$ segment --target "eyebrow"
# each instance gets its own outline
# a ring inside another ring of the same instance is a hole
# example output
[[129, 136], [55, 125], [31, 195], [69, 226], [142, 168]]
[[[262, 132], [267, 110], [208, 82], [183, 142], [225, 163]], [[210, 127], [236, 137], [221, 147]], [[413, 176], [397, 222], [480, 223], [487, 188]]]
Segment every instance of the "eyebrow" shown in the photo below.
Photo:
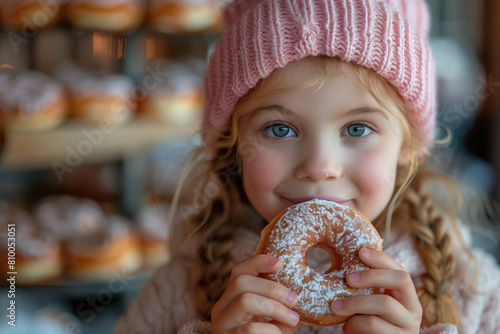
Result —
[[[345, 112], [340, 116], [342, 117], [361, 114], [379, 114], [387, 119], [389, 118], [386, 111], [382, 109], [374, 107], [356, 107]], [[297, 116], [293, 111], [281, 105], [269, 105], [261, 107], [255, 109], [250, 112], [250, 118], [254, 118], [258, 116], [262, 112], [271, 109], [277, 110], [279, 112], [285, 115]]]
[[367, 114], [365, 113], [372, 114], [379, 114], [383, 116], [384, 118], [389, 119], [387, 112], [383, 109], [371, 107], [357, 107], [359, 108], [354, 108], [349, 110], [342, 115], [345, 116], [361, 114]]
[[290, 115], [297, 116], [294, 112], [287, 108], [281, 105], [265, 105], [267, 106], [260, 107], [255, 109], [250, 112], [250, 118], [254, 118], [260, 114], [262, 112], [271, 109], [277, 110], [279, 112], [286, 115]]

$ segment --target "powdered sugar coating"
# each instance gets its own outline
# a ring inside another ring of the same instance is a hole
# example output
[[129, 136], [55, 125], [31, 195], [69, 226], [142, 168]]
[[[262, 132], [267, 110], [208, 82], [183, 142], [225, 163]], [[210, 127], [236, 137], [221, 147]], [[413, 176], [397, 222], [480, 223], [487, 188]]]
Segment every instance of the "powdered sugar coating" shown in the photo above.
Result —
[[[348, 273], [369, 269], [358, 257], [358, 251], [364, 247], [381, 250], [381, 240], [376, 230], [355, 211], [333, 202], [316, 199], [289, 207], [283, 215], [271, 226], [271, 223], [263, 232], [263, 237], [269, 233], [268, 240], [259, 246], [260, 252], [281, 259], [283, 264], [275, 273], [266, 276], [271, 279], [284, 285], [297, 294], [298, 301], [294, 308], [301, 316], [301, 321], [323, 325], [327, 325], [342, 322], [331, 313], [330, 306], [332, 300], [349, 296], [371, 294], [376, 293], [375, 289], [354, 289], [346, 284], [345, 278]], [[341, 264], [330, 272], [325, 274], [318, 273], [308, 266], [306, 260], [306, 255], [309, 250], [319, 243], [325, 243], [333, 249], [342, 259]]]
[[9, 114], [13, 114], [18, 113], [24, 115], [31, 115], [41, 113], [63, 102], [65, 98], [63, 87], [59, 83], [41, 72], [35, 71], [29, 71], [12, 78], [5, 76], [0, 76], [0, 104], [4, 113]]

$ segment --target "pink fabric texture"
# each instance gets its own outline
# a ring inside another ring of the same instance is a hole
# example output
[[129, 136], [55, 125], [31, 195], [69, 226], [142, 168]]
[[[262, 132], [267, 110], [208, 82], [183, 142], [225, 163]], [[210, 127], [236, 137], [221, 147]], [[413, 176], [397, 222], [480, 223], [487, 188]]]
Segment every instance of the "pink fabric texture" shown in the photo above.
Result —
[[[226, 9], [224, 18], [228, 29], [218, 42], [211, 56], [205, 79], [206, 101], [203, 125], [205, 131], [227, 124], [237, 102], [261, 79], [265, 78], [274, 70], [294, 61], [310, 56], [323, 55], [337, 58], [369, 68], [395, 86], [407, 105], [414, 123], [415, 135], [432, 140], [435, 124], [436, 93], [434, 60], [427, 39], [429, 28], [429, 12], [424, 0], [245, 0], [236, 0]], [[211, 138], [205, 137], [206, 144], [211, 144]]]

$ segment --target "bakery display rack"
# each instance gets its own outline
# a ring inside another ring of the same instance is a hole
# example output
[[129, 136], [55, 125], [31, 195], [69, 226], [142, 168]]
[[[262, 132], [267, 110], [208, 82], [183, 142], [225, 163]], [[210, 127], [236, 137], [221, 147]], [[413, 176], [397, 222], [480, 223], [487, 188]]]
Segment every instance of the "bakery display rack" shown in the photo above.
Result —
[[99, 125], [88, 125], [78, 122], [70, 121], [55, 129], [44, 132], [26, 132], [13, 130], [6, 132], [6, 138], [1, 158], [1, 168], [5, 170], [23, 170], [47, 168], [62, 172], [71, 170], [80, 166], [97, 163], [108, 163], [118, 161], [135, 152], [140, 152], [150, 149], [159, 143], [174, 140], [180, 137], [189, 137], [195, 134], [198, 128], [198, 122], [176, 125], [158, 122], [144, 118], [137, 118], [132, 122], [122, 125], [103, 124]]
[[[135, 15], [128, 26], [120, 26], [121, 20], [113, 22], [101, 19], [88, 26], [89, 20], [80, 18], [80, 3], [89, 2], [97, 7], [111, 5], [104, 1], [73, 1], [59, 8], [57, 12], [45, 2], [22, 0], [0, 8], [0, 221], [3, 215], [12, 219], [3, 210], [10, 205], [19, 206], [22, 217], [32, 214], [33, 204], [52, 195], [67, 195], [94, 200], [102, 207], [124, 216], [138, 234], [143, 263], [118, 284], [113, 284], [116, 277], [80, 277], [68, 270], [70, 259], [64, 262], [62, 273], [54, 278], [26, 283], [19, 280], [17, 287], [20, 325], [30, 326], [29, 321], [20, 321], [23, 307], [31, 317], [52, 304], [72, 315], [72, 323], [78, 323], [85, 333], [109, 333], [114, 322], [151, 274], [163, 254], [157, 242], [169, 238], [158, 232], [152, 206], [168, 203], [169, 193], [176, 183], [180, 158], [174, 158], [172, 152], [185, 152], [184, 140], [199, 141], [197, 134], [201, 121], [202, 96], [199, 85], [208, 52], [221, 32], [220, 17], [213, 10], [211, 0], [191, 2], [177, 1], [129, 0], [130, 10]], [[26, 116], [41, 115], [45, 109], [28, 110], [30, 106], [50, 106], [49, 102], [57, 100], [62, 87], [67, 104], [65, 117], [50, 126], [31, 126], [30, 130], [17, 128], [9, 117], [22, 114]], [[68, 214], [64, 222], [78, 227], [77, 239], [97, 226], [87, 211], [78, 218], [76, 214]], [[128, 97], [127, 106], [133, 105], [126, 121], [105, 119], [113, 116], [113, 105], [124, 105], [117, 95]], [[20, 242], [32, 233], [21, 230], [31, 222], [15, 221]], [[27, 20], [31, 24], [27, 29], [25, 17], [40, 18], [43, 13], [50, 21]], [[150, 239], [146, 225], [151, 229], [151, 223], [157, 239]], [[65, 241], [63, 254], [67, 260], [69, 242]], [[18, 43], [13, 47], [7, 36], [15, 36]], [[34, 246], [41, 230], [37, 225]], [[140, 217], [146, 210], [149, 207], [149, 217]], [[43, 84], [33, 83], [37, 75]], [[174, 21], [170, 9], [176, 7]], [[50, 84], [56, 87], [49, 92], [46, 88]], [[168, 152], [153, 153], [164, 148]], [[90, 112], [82, 112], [84, 105]], [[158, 188], [151, 191], [151, 184]], [[89, 18], [100, 17], [92, 14]]]

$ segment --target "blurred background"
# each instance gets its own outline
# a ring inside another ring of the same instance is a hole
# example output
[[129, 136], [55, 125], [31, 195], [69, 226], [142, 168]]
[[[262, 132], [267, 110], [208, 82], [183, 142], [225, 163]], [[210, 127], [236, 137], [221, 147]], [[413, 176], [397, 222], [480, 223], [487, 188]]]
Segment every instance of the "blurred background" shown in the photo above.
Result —
[[[111, 333], [114, 324], [154, 269], [169, 259], [168, 242], [169, 205], [189, 147], [198, 140], [193, 134], [197, 130], [203, 104], [202, 80], [208, 54], [223, 29], [220, 17], [220, 0], [69, 0], [0, 0], [0, 279], [0, 308], [5, 311], [15, 299], [16, 328], [9, 326], [5, 319], [0, 324], [0, 333]], [[432, 18], [431, 43], [436, 58], [439, 94], [439, 137], [448, 140], [438, 148], [431, 162], [461, 182], [469, 190], [471, 200], [477, 196], [498, 201], [500, 197], [500, 23], [500, 2], [483, 0], [428, 0]], [[473, 242], [500, 258], [497, 241], [478, 234]], [[16, 264], [9, 269], [7, 239], [13, 225], [16, 233]], [[14, 286], [7, 280], [12, 274], [16, 280]]]

